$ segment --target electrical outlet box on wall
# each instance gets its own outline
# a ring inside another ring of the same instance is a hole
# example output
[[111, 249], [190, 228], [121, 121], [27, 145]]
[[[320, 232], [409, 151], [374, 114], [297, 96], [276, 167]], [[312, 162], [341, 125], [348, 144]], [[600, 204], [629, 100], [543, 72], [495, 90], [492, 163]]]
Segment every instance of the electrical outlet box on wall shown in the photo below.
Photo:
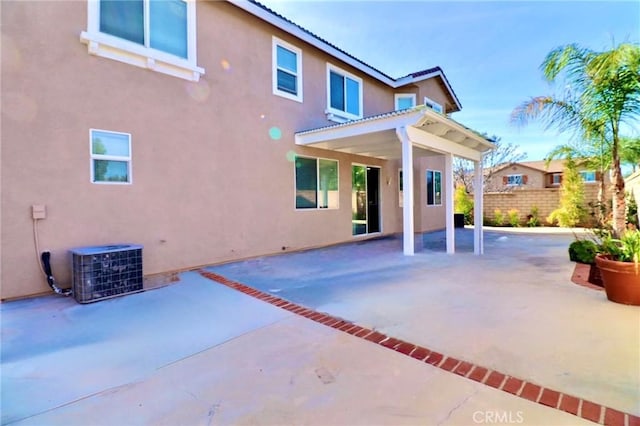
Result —
[[46, 209], [45, 205], [32, 205], [32, 218], [35, 219], [45, 219], [46, 217]]

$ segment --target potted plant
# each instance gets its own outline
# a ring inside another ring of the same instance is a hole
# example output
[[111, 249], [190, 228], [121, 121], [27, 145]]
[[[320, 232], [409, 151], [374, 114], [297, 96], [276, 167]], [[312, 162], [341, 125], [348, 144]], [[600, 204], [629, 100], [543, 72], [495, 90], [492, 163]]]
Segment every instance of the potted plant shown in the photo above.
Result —
[[608, 299], [614, 302], [631, 305], [640, 305], [640, 230], [628, 230], [618, 239], [607, 237], [603, 238], [599, 248], [599, 252], [596, 256], [596, 263], [600, 270], [606, 293]]

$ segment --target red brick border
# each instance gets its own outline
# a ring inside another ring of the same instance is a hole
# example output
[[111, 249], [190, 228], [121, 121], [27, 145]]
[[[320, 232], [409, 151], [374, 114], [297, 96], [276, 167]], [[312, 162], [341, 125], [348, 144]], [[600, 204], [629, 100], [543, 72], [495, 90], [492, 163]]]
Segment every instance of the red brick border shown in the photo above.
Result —
[[587, 264], [584, 264], [576, 262], [574, 270], [571, 279], [572, 282], [581, 286], [600, 291], [604, 291], [604, 288], [594, 284], [590, 283], [588, 280], [591, 266]]
[[[640, 417], [626, 413], [586, 400], [549, 389], [533, 383], [442, 354], [423, 347], [388, 336], [378, 331], [365, 328], [344, 319], [310, 309], [264, 292], [257, 290], [214, 273], [199, 269], [201, 275], [213, 281], [227, 286], [286, 310], [322, 324], [396, 351], [420, 361], [480, 383], [512, 394], [530, 401], [572, 414], [591, 421], [609, 426], [631, 426], [640, 425]], [[586, 283], [597, 289], [602, 288]]]

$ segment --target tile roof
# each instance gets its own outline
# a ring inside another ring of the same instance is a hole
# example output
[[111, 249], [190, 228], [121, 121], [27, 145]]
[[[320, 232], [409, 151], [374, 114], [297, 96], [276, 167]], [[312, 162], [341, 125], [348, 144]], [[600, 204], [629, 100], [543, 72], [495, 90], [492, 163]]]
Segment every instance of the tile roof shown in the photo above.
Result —
[[518, 164], [535, 169], [542, 171], [546, 173], [559, 173], [563, 172], [564, 168], [564, 164], [565, 160], [552, 160], [547, 164], [547, 160], [540, 160], [538, 161], [533, 161], [519, 162]]
[[431, 68], [420, 71], [414, 72], [402, 77], [403, 78], [409, 77], [411, 78], [415, 78], [426, 75], [434, 73], [439, 71], [442, 72], [442, 69], [438, 66]]

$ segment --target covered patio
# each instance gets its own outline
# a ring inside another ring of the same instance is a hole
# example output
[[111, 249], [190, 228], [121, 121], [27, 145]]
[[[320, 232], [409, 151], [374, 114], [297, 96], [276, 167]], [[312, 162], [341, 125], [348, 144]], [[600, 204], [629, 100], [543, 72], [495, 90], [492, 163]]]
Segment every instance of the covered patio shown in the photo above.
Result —
[[[325, 127], [297, 132], [295, 136], [295, 144], [388, 160], [401, 160], [403, 170], [413, 170], [414, 157], [441, 155], [445, 157], [445, 174], [444, 200], [446, 215], [446, 251], [451, 254], [455, 252], [453, 196], [454, 192], [453, 165], [453, 155], [474, 162], [474, 224], [474, 252], [477, 256], [483, 253], [482, 204], [483, 187], [482, 158], [485, 153], [493, 149], [494, 145], [482, 136], [426, 106], [419, 106], [414, 108], [386, 113]], [[413, 173], [404, 173], [402, 177], [403, 195], [403, 253], [409, 256], [415, 254], [414, 231], [414, 180]]]

